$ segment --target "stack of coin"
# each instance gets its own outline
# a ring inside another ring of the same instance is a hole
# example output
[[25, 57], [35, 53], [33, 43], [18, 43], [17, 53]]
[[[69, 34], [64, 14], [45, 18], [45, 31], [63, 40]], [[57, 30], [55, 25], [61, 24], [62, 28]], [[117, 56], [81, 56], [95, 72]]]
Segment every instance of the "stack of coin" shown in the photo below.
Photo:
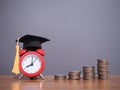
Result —
[[95, 66], [83, 66], [83, 79], [86, 80], [94, 80], [95, 78], [95, 71], [94, 73], [95, 69]]
[[68, 79], [71, 80], [79, 80], [80, 78], [80, 71], [69, 71], [68, 75]]
[[54, 79], [57, 80], [66, 80], [67, 76], [63, 74], [56, 74], [55, 76], [54, 74]]
[[103, 80], [109, 79], [109, 63], [107, 59], [97, 59], [97, 66], [98, 70], [97, 68], [98, 74], [98, 79]]

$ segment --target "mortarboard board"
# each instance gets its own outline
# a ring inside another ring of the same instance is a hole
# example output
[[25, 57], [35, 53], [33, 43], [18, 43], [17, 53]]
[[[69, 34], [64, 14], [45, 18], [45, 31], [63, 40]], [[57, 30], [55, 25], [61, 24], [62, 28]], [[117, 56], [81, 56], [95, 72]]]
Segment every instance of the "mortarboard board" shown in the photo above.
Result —
[[[34, 50], [38, 48], [42, 48], [41, 45], [43, 43], [47, 41], [51, 41], [48, 39], [43, 37], [31, 35], [25, 35], [23, 36], [19, 39], [20, 40], [18, 41], [23, 43], [23, 48], [29, 50]], [[17, 40], [16, 39], [16, 41], [17, 41]]]

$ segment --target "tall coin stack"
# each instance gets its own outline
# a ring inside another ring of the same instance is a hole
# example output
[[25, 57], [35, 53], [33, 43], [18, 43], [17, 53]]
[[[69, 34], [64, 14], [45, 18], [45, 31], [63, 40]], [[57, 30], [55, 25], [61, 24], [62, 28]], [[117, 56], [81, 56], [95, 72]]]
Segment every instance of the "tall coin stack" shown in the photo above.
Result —
[[69, 71], [68, 75], [68, 79], [71, 80], [79, 80], [80, 78], [80, 71]]
[[83, 66], [83, 79], [86, 80], [94, 80], [95, 78], [95, 71], [94, 73], [95, 69], [95, 66]]
[[109, 63], [107, 59], [97, 59], [97, 66], [98, 70], [97, 68], [98, 72], [98, 79], [102, 80], [106, 80], [109, 79], [109, 75], [110, 77], [109, 72]]

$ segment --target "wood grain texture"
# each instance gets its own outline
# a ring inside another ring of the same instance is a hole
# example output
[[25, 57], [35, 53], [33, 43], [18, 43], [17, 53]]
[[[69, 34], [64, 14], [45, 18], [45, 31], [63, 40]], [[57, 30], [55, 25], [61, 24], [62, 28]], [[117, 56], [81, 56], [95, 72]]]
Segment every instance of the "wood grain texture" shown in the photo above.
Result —
[[0, 76], [0, 90], [120, 90], [120, 75], [114, 75], [112, 76], [111, 76], [109, 80], [97, 80], [99, 79], [91, 80], [83, 80], [82, 78], [79, 80], [54, 80], [54, 77], [52, 76], [45, 76], [45, 80], [41, 80], [39, 77], [37, 80], [29, 80], [28, 78], [24, 78], [24, 77], [20, 80], [16, 79], [15, 80], [13, 76]]

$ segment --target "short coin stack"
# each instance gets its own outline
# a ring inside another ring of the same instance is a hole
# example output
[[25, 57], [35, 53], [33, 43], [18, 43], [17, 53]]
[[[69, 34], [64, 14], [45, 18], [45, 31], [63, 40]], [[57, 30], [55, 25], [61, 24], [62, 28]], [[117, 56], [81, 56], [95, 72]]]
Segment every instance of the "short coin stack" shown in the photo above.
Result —
[[54, 74], [54, 79], [57, 80], [66, 80], [67, 76], [63, 74], [56, 74], [55, 76]]
[[68, 79], [71, 80], [79, 80], [80, 78], [80, 71], [69, 71], [68, 75]]
[[94, 73], [95, 69], [94, 71], [95, 67], [96, 66], [83, 66], [83, 79], [86, 80], [94, 80], [95, 78], [95, 71]]
[[107, 59], [97, 59], [97, 66], [98, 70], [97, 68], [98, 72], [98, 79], [103, 80], [109, 79], [109, 63]]

